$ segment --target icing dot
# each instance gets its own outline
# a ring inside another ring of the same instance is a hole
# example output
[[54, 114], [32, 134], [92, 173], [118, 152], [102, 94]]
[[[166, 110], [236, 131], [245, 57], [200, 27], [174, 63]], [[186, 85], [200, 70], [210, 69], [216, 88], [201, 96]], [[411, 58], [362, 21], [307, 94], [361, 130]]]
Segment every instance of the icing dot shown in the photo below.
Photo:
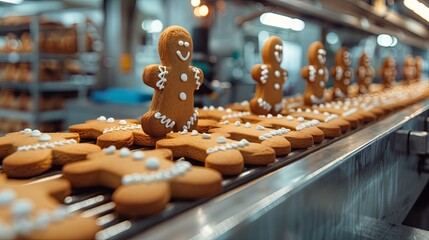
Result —
[[267, 117], [268, 118], [273, 118], [273, 115], [272, 114], [268, 114]]
[[37, 130], [33, 130], [31, 133], [32, 138], [33, 137], [37, 137], [41, 136], [41, 132], [40, 131], [36, 129]]
[[218, 109], [220, 111], [224, 111], [225, 109], [221, 106], [219, 106]]
[[307, 113], [311, 113], [311, 109], [306, 109], [305, 112]]
[[209, 109], [209, 110], [213, 110], [211, 111], [215, 110], [215, 107], [214, 106], [210, 106]]
[[198, 131], [196, 130], [192, 130], [191, 135], [192, 136], [197, 136], [198, 135]]
[[133, 154], [133, 160], [143, 160], [144, 156], [145, 155], [143, 151], [138, 150], [137, 152], [136, 150]]
[[119, 123], [119, 125], [126, 125], [127, 123], [127, 121], [125, 120], [120, 120]]
[[319, 114], [321, 113], [317, 110], [314, 110], [313, 113], [315, 114]]
[[258, 130], [263, 130], [266, 128], [260, 125], [257, 125], [256, 128]]
[[240, 121], [237, 121], [233, 124], [238, 127], [238, 126], [242, 126], [241, 125]]
[[184, 135], [188, 133], [188, 131], [185, 127], [183, 130], [184, 131], [179, 132], [180, 135]]
[[227, 142], [227, 139], [223, 136], [221, 136], [217, 138], [216, 141], [218, 144], [223, 144]]
[[42, 142], [46, 142], [51, 140], [51, 136], [47, 134], [43, 134], [39, 137], [39, 141]]
[[110, 117], [106, 120], [108, 123], [112, 123], [116, 120], [114, 118]]
[[33, 208], [33, 204], [30, 200], [26, 199], [20, 199], [16, 201], [15, 201], [11, 207], [11, 212], [14, 217], [23, 217], [31, 213], [31, 212]]
[[15, 192], [11, 189], [2, 189], [4, 190], [0, 191], [0, 206], [2, 206], [10, 204], [15, 198]]
[[130, 155], [130, 153], [131, 153], [129, 149], [125, 147], [124, 147], [120, 149], [119, 156], [122, 157], [126, 157]]
[[275, 76], [278, 77], [282, 76], [281, 75], [279, 71], [277, 69], [275, 72]]
[[25, 134], [31, 134], [32, 132], [33, 131], [29, 128], [25, 128], [22, 132]]
[[206, 133], [203, 133], [202, 136], [203, 139], [211, 139], [211, 135]]
[[184, 42], [184, 46], [187, 47], [189, 47], [189, 42]]
[[186, 93], [182, 92], [180, 92], [179, 97], [179, 99], [183, 101], [186, 100], [187, 96], [186, 97]]
[[274, 87], [276, 90], [280, 89], [280, 86], [277, 82], [276, 84], [275, 82]]
[[302, 111], [301, 107], [300, 109], [299, 107], [297, 110], [298, 113], [301, 113]]
[[277, 118], [280, 119], [284, 118], [283, 117], [283, 115], [281, 114], [277, 114]]
[[103, 150], [106, 155], [110, 155], [114, 153], [116, 151], [116, 147], [112, 145], [107, 148], [103, 149]]
[[304, 118], [303, 117], [299, 117], [296, 119], [300, 122], [304, 122]]
[[250, 128], [251, 126], [252, 125], [248, 122], [246, 122], [245, 125], [246, 128]]
[[292, 121], [294, 118], [292, 116], [288, 115], [286, 118], [288, 121]]
[[106, 117], [105, 116], [101, 116], [97, 118], [97, 120], [104, 121], [106, 121]]
[[46, 211], [43, 210], [38, 212], [34, 223], [35, 224], [34, 227], [39, 230], [45, 230], [49, 226], [50, 220], [50, 214]]
[[179, 46], [183, 46], [184, 44], [185, 43], [181, 40], [178, 41]]
[[158, 159], [154, 157], [151, 157], [147, 159], [146, 163], [146, 167], [151, 170], [157, 170], [159, 168], [160, 164], [159, 159]]
[[187, 81], [188, 79], [187, 74], [186, 73], [182, 73], [180, 77], [182, 81]]

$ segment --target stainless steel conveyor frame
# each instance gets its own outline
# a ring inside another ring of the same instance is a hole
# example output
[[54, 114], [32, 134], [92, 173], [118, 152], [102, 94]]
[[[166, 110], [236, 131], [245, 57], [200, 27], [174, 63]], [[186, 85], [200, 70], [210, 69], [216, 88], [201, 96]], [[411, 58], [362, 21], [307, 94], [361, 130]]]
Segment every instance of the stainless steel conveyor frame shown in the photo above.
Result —
[[[136, 236], [135, 239], [306, 239], [350, 239], [359, 238], [380, 239], [392, 233], [392, 226], [400, 226], [404, 219], [428, 181], [429, 174], [419, 170], [425, 160], [423, 156], [407, 153], [407, 143], [400, 143], [396, 132], [401, 129], [417, 131], [425, 130], [425, 124], [429, 111], [429, 99], [408, 107], [367, 126], [356, 132], [271, 173], [230, 191], [201, 205], [168, 220]], [[409, 233], [415, 236], [422, 234], [419, 230], [412, 229]]]

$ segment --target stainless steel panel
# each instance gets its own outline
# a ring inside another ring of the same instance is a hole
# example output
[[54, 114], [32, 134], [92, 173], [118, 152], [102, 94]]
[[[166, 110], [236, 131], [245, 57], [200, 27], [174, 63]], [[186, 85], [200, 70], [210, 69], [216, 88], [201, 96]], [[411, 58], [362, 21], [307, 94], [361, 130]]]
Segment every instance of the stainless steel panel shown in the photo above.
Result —
[[[429, 100], [396, 113], [338, 141], [287, 166], [220, 196], [200, 206], [162, 223], [137, 236], [136, 239], [146, 238], [155, 239], [211, 239], [215, 238], [223, 239], [356, 239], [378, 238], [376, 236], [368, 237], [368, 219], [400, 225], [427, 182], [429, 175], [418, 171], [419, 162], [424, 161], [421, 156], [397, 150], [396, 131], [402, 129], [417, 131], [424, 130]], [[377, 236], [387, 236], [392, 227], [380, 228]]]

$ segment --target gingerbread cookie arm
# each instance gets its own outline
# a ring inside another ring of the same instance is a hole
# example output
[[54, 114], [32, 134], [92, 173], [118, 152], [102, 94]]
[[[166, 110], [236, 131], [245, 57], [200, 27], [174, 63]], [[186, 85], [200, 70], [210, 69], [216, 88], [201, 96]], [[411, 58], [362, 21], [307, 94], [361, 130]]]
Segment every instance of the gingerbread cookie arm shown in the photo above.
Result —
[[69, 133], [65, 132], [67, 133], [49, 133], [50, 136], [54, 138], [60, 138], [69, 139], [67, 140], [73, 139], [77, 141], [78, 142], [80, 142], [80, 137], [78, 133], [74, 132], [67, 132]]
[[308, 66], [304, 66], [301, 70], [301, 75], [304, 80], [308, 81], [310, 76], [310, 71]]
[[191, 71], [193, 75], [193, 80], [194, 78], [196, 88], [194, 89], [198, 90], [202, 84], [204, 80], [204, 75], [203, 71], [199, 68], [191, 66], [189, 66], [189, 70]]
[[114, 145], [116, 148], [129, 147], [133, 144], [134, 140], [132, 131], [114, 131], [112, 132], [108, 132], [101, 135], [97, 138], [97, 145], [101, 147], [102, 148], [106, 148], [112, 145]]
[[[266, 67], [266, 65], [260, 64], [256, 64], [251, 70], [251, 75], [253, 80], [260, 84], [262, 84], [266, 83], [267, 79], [266, 77], [262, 77], [268, 74], [268, 70]], [[265, 66], [265, 69], [262, 69], [262, 66]], [[263, 74], [264, 70], [267, 73]]]
[[4, 137], [3, 137], [1, 138], [0, 139], [0, 159], [1, 159], [11, 154], [16, 151], [16, 147], [14, 147], [13, 143], [8, 139]]
[[156, 64], [152, 64], [145, 67], [142, 74], [142, 79], [145, 84], [152, 88], [162, 90], [167, 82], [167, 80], [168, 72], [167, 67]]
[[194, 166], [184, 175], [179, 176], [171, 180], [170, 185], [170, 189], [173, 197], [183, 199], [194, 199], [198, 198], [209, 197], [217, 195], [222, 189], [221, 180], [222, 182], [222, 176], [217, 171], [207, 168], [198, 167]]
[[22, 178], [34, 176], [42, 173], [50, 169], [52, 165], [52, 157], [51, 150], [45, 149], [43, 150], [38, 150], [36, 154], [32, 151], [19, 151], [12, 154], [6, 157], [3, 161], [3, 171], [10, 177]]
[[101, 129], [97, 129], [91, 124], [85, 123], [83, 124], [76, 124], [69, 127], [69, 132], [73, 133], [77, 133], [79, 134], [81, 138], [96, 138], [100, 135], [102, 134], [103, 130]]
[[62, 165], [73, 162], [83, 160], [85, 159], [87, 155], [96, 152], [101, 151], [100, 147], [96, 145], [87, 143], [81, 143], [79, 144], [74, 144], [59, 146], [52, 150], [53, 160], [53, 164], [56, 165]]
[[[88, 160], [77, 162], [70, 164], [68, 164], [63, 167], [63, 177], [69, 181], [73, 187], [81, 188], [86, 187], [90, 187], [96, 185], [101, 181], [100, 185], [107, 187], [113, 187], [108, 184], [103, 184], [103, 180], [100, 175], [98, 171], [100, 167], [99, 163]], [[91, 160], [91, 155], [87, 157]]]

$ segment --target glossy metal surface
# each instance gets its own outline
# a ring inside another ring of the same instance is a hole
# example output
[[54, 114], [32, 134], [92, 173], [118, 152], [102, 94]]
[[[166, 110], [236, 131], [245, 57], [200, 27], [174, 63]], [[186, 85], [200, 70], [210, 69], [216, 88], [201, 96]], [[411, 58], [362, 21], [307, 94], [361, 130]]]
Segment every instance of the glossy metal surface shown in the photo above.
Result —
[[[393, 227], [388, 227], [368, 232], [369, 220], [400, 225], [429, 179], [429, 174], [418, 172], [419, 162], [425, 161], [417, 155], [398, 150], [395, 131], [402, 129], [417, 131], [425, 130], [425, 121], [429, 104], [429, 99], [421, 103], [411, 106], [344, 138], [278, 170], [226, 193], [208, 202], [160, 224], [136, 236], [135, 239], [172, 239], [217, 239], [329, 239], [336, 238], [343, 239], [366, 238], [375, 239], [379, 236], [386, 236]], [[378, 235], [367, 236], [373, 233]]]

